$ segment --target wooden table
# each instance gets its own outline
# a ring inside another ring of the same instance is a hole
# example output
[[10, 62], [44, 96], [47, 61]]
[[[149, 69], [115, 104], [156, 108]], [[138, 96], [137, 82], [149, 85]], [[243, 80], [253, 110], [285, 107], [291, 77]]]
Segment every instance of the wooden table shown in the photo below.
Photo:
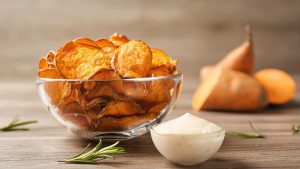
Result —
[[[38, 124], [30, 126], [30, 131], [7, 132], [0, 133], [0, 168], [45, 168], [124, 168], [180, 168], [182, 167], [171, 163], [161, 156], [152, 143], [149, 133], [136, 139], [121, 142], [121, 146], [125, 147], [128, 153], [113, 160], [109, 159], [98, 165], [91, 165], [67, 164], [56, 162], [73, 155], [77, 153], [87, 145], [88, 141], [81, 139], [70, 133], [52, 119], [51, 115], [46, 112], [37, 94], [34, 82], [16, 81], [12, 82], [0, 82], [0, 111], [1, 113], [0, 124], [3, 124], [11, 119], [14, 115], [19, 114], [22, 120], [39, 120]], [[295, 100], [287, 105], [278, 107], [270, 107], [261, 112], [253, 113], [202, 112], [196, 114], [202, 117], [214, 122], [222, 126], [227, 129], [249, 132], [251, 131], [248, 121], [251, 120], [259, 131], [267, 136], [263, 139], [244, 139], [230, 136], [226, 136], [224, 143], [220, 150], [208, 161], [200, 165], [192, 168], [300, 168], [300, 135], [293, 136], [291, 132], [291, 125], [300, 123], [300, 93], [298, 92]], [[190, 106], [190, 101], [194, 90], [198, 83], [195, 77], [190, 77], [186, 76], [184, 82], [184, 89], [175, 109], [167, 119], [175, 117], [187, 111], [195, 113]], [[295, 75], [299, 89], [300, 79], [300, 75]]]

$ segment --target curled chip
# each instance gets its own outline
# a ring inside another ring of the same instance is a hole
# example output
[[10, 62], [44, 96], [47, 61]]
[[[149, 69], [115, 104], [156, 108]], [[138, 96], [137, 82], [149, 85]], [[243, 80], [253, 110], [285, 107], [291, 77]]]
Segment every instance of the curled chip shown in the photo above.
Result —
[[86, 108], [89, 109], [99, 108], [97, 109], [100, 110], [98, 113], [102, 110], [102, 108], [106, 106], [112, 99], [108, 97], [97, 97], [93, 99], [89, 102], [88, 103]]
[[121, 46], [126, 43], [130, 41], [129, 40], [125, 35], [117, 34], [119, 33], [114, 33], [109, 39], [112, 43], [116, 45]]
[[144, 113], [137, 104], [132, 103], [134, 102], [122, 101], [112, 101], [98, 114], [97, 118], [100, 118], [104, 116], [109, 116], [118, 117], [129, 116], [137, 114], [142, 114]]
[[153, 48], [151, 48], [152, 54], [152, 63], [151, 67], [157, 67], [165, 65], [165, 66], [171, 64], [172, 62], [172, 58], [169, 56], [163, 51], [159, 49]]
[[144, 124], [153, 120], [159, 115], [159, 112], [154, 112], [156, 113], [149, 113], [136, 115], [121, 117], [123, 118], [117, 118], [106, 116], [104, 116], [96, 121], [95, 128], [98, 131], [114, 131], [125, 130], [133, 128], [139, 125]]
[[72, 89], [72, 90], [68, 96], [66, 97], [65, 98], [63, 103], [66, 104], [73, 102], [75, 102], [79, 104], [82, 108], [86, 108], [87, 102], [85, 98], [83, 96], [80, 90], [76, 88], [74, 88], [74, 85]]
[[[45, 82], [45, 84], [44, 88], [47, 94], [50, 98], [52, 103], [56, 105], [62, 101], [62, 99], [66, 98], [71, 92], [71, 84], [67, 82], [59, 81], [51, 82]], [[38, 75], [41, 78], [48, 78], [57, 79], [61, 78], [60, 74], [58, 73], [56, 69], [50, 68], [48, 69], [43, 69], [39, 70]]]
[[160, 67], [151, 68], [149, 74], [149, 76], [153, 77], [160, 76], [167, 76], [172, 75], [172, 74], [168, 68], [167, 66], [158, 66]]
[[54, 65], [55, 65], [55, 53], [53, 51], [49, 51], [46, 57], [48, 63]]
[[97, 72], [102, 69], [111, 69], [110, 64], [110, 57], [104, 54], [102, 50], [92, 47], [84, 45], [79, 45], [74, 42], [70, 42], [64, 46], [56, 56], [56, 64], [57, 68], [63, 77], [70, 79], [78, 79], [83, 80], [88, 79]]
[[49, 65], [46, 58], [44, 57], [42, 57], [39, 61], [39, 69], [45, 69], [49, 68]]
[[111, 46], [118, 46], [116, 45], [110, 41], [106, 39], [98, 39], [96, 42], [97, 45], [102, 48], [104, 47]]
[[55, 79], [59, 79], [63, 78], [61, 76], [56, 69], [52, 68], [48, 68], [44, 69], [40, 69], [38, 72], [38, 77], [43, 78], [50, 78]]
[[113, 58], [113, 62], [112, 60], [114, 70], [118, 72], [120, 75], [126, 78], [138, 78], [145, 77], [147, 76], [151, 66], [152, 58], [152, 54], [150, 49], [147, 44], [141, 41], [130, 41], [119, 48], [118, 53], [117, 51], [114, 57]]
[[100, 48], [99, 47], [96, 42], [95, 42], [92, 40], [88, 38], [78, 38], [72, 41], [78, 44], [84, 45], [96, 48]]
[[97, 79], [106, 80], [120, 79], [119, 75], [113, 71], [107, 70], [101, 70], [95, 74], [92, 78], [92, 79], [97, 80]]
[[71, 122], [77, 126], [78, 127], [82, 129], [89, 130], [91, 130], [92, 119], [90, 118], [88, 114], [77, 113], [75, 112], [73, 113], [67, 114], [63, 114], [62, 117], [64, 119]]
[[152, 107], [148, 110], [148, 113], [158, 113], [168, 105], [168, 103], [167, 102], [163, 102], [161, 103], [160, 103]]
[[124, 83], [124, 91], [126, 96], [139, 100], [141, 100], [149, 102], [156, 102], [169, 101], [171, 98], [169, 89], [164, 85], [166, 84], [162, 82], [164, 81], [149, 81], [148, 83], [142, 82], [128, 83]]

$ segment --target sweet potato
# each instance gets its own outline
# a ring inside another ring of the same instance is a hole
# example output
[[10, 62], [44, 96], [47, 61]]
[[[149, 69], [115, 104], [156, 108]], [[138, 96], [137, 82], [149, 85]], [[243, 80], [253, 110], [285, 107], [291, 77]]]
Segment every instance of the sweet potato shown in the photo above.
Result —
[[229, 53], [220, 61], [215, 65], [211, 66], [207, 66], [201, 69], [200, 73], [201, 79], [205, 78], [206, 75], [215, 67], [219, 67], [221, 68], [234, 70], [243, 72], [248, 74], [252, 74], [253, 73], [254, 63], [254, 59], [255, 57], [253, 49], [253, 43], [252, 32], [250, 26], [246, 26], [246, 28], [247, 38], [245, 42], [238, 47], [234, 49]]
[[283, 71], [276, 69], [263, 69], [255, 73], [255, 77], [256, 79], [265, 89], [267, 91], [269, 103], [274, 104], [281, 104], [286, 103], [292, 99], [294, 98], [296, 91], [296, 85], [295, 81], [290, 75]]
[[210, 75], [205, 78], [196, 91], [193, 98], [192, 102], [192, 106], [196, 111], [203, 110], [213, 110], [236, 111], [253, 111], [261, 109], [265, 107], [268, 103], [267, 96], [266, 92], [256, 80], [251, 76], [241, 72], [227, 69], [215, 68], [210, 73]]

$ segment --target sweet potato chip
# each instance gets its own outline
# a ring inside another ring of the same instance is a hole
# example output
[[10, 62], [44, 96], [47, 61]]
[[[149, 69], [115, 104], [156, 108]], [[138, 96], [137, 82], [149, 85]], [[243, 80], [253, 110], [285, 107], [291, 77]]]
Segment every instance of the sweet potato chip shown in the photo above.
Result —
[[116, 45], [107, 39], [99, 39], [97, 40], [96, 41], [97, 45], [102, 48], [108, 46], [112, 46], [113, 45], [118, 46]]
[[110, 57], [106, 55], [105, 55], [103, 51], [96, 48], [84, 45], [79, 45], [73, 42], [69, 42], [69, 43], [65, 45], [61, 51], [56, 55], [56, 64], [57, 68], [61, 74], [62, 75], [66, 78], [73, 79], [79, 79], [83, 80], [88, 79], [97, 72], [102, 69], [111, 69], [110, 64]]
[[75, 88], [74, 89], [74, 85], [72, 89], [72, 90], [68, 96], [66, 98], [65, 96], [64, 103], [64, 104], [68, 104], [72, 102], [77, 102], [81, 107], [86, 108], [87, 104], [87, 101], [86, 100], [79, 89]]
[[130, 41], [129, 40], [125, 35], [117, 34], [119, 33], [114, 33], [109, 39], [112, 43], [116, 45], [121, 46], [126, 43]]
[[107, 80], [120, 79], [120, 76], [116, 73], [114, 71], [108, 70], [101, 70], [97, 72], [92, 78], [92, 79], [97, 80]]
[[168, 68], [167, 66], [158, 66], [160, 67], [151, 68], [149, 72], [149, 76], [153, 77], [160, 76], [168, 76], [172, 74]]
[[46, 57], [48, 63], [51, 64], [55, 65], [55, 53], [53, 51], [49, 51]]
[[165, 108], [168, 104], [167, 102], [164, 102], [160, 103], [152, 107], [148, 110], [148, 113], [160, 113], [161, 110]]
[[96, 41], [97, 45], [100, 47], [101, 47], [102, 50], [107, 53], [111, 53], [115, 51], [114, 50], [118, 48], [120, 46], [113, 44], [115, 43], [113, 43], [106, 39], [100, 39]]
[[88, 90], [92, 90], [96, 85], [96, 82], [94, 81], [85, 81], [87, 82], [83, 82], [84, 89]]
[[168, 89], [162, 81], [149, 81], [148, 83], [142, 82], [136, 82], [131, 84], [129, 83], [124, 83], [124, 87], [125, 95], [138, 100], [141, 100], [149, 102], [156, 102], [169, 101], [171, 98], [170, 93]]
[[38, 76], [41, 78], [49, 78], [58, 79], [62, 78], [61, 76], [56, 69], [52, 68], [47, 68], [45, 69], [40, 69], [38, 72]]
[[130, 129], [139, 125], [144, 124], [151, 121], [155, 119], [158, 115], [157, 113], [145, 113], [147, 114], [134, 115], [130, 116], [126, 116], [121, 118], [107, 117], [105, 116], [97, 120], [96, 124], [95, 125], [97, 131], [117, 131]]
[[85, 38], [81, 37], [83, 38], [78, 38], [72, 41], [78, 44], [84, 45], [96, 48], [99, 48], [100, 50], [100, 48], [95, 41], [92, 40], [88, 38]]
[[152, 56], [151, 50], [150, 49], [147, 44], [141, 41], [131, 41], [118, 48], [120, 49], [113, 58], [113, 62], [112, 60], [114, 70], [124, 77], [127, 78], [138, 78], [145, 77], [147, 76], [151, 66]]
[[71, 113], [85, 114], [86, 112], [81, 106], [79, 103], [75, 102], [72, 102], [68, 103], [62, 103], [58, 106], [61, 107], [61, 110], [60, 114], [73, 114]]
[[103, 85], [99, 84], [99, 86], [97, 83], [97, 86], [87, 92], [85, 98], [89, 101], [95, 98], [100, 97], [105, 97], [103, 96], [108, 97], [114, 98], [116, 97], [116, 93], [112, 88], [111, 86], [104, 84]]
[[104, 116], [111, 116], [118, 117], [129, 116], [137, 114], [142, 114], [145, 112], [143, 111], [142, 111], [138, 105], [132, 102], [115, 101], [111, 101], [98, 115], [97, 118], [100, 118]]
[[165, 65], [171, 64], [172, 59], [168, 54], [163, 51], [159, 49], [153, 48], [151, 48], [152, 54], [152, 63], [151, 67], [157, 67]]
[[69, 122], [73, 123], [76, 128], [79, 127], [81, 129], [87, 130], [91, 130], [92, 120], [88, 115], [88, 114], [77, 113], [75, 112], [73, 113], [71, 113], [62, 115], [62, 118]]
[[[99, 111], [100, 108], [100, 110], [108, 104], [112, 99], [108, 97], [98, 97], [93, 99], [89, 102], [88, 103], [86, 108], [88, 109], [92, 109], [96, 107], [97, 107]], [[99, 112], [100, 114], [100, 111]]]
[[49, 68], [49, 65], [46, 58], [44, 57], [42, 57], [39, 61], [39, 69], [45, 69]]

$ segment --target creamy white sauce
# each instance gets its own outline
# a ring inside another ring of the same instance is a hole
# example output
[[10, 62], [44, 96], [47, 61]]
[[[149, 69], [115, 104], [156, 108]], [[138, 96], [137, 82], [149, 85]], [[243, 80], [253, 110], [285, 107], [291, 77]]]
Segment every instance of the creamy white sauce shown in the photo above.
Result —
[[203, 134], [216, 132], [221, 130], [222, 128], [215, 124], [204, 119], [198, 117], [189, 113], [185, 113], [185, 114], [175, 119], [168, 121], [157, 126], [155, 128], [156, 131], [161, 134], [181, 134], [185, 135], [192, 134]]
[[212, 155], [216, 153], [220, 147], [224, 139], [225, 135], [225, 131], [219, 126], [213, 123], [193, 115], [189, 113], [187, 113], [177, 118], [158, 125], [151, 129], [151, 136], [154, 143], [159, 152], [165, 157], [171, 161], [178, 164], [185, 165], [193, 165], [198, 164], [209, 159]]

